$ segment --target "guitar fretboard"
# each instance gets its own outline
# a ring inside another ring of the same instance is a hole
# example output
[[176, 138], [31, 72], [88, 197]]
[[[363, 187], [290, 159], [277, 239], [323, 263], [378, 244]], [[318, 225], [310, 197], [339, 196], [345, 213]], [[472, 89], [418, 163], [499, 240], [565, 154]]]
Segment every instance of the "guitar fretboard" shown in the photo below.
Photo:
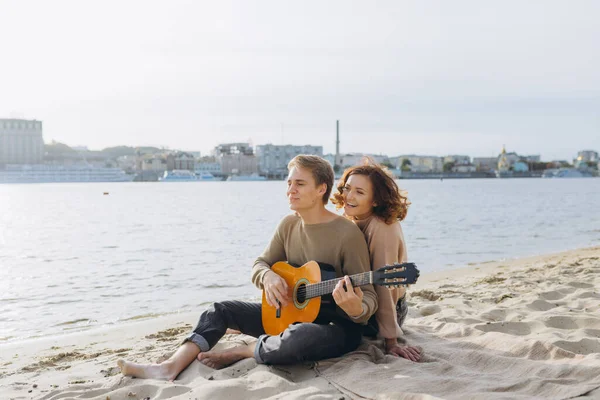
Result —
[[[343, 280], [343, 278], [338, 278], [311, 284], [306, 285], [305, 289], [306, 293], [306, 299], [317, 297], [332, 293], [339, 281]], [[353, 286], [363, 286], [372, 283], [372, 272], [366, 272], [350, 276], [350, 279]]]

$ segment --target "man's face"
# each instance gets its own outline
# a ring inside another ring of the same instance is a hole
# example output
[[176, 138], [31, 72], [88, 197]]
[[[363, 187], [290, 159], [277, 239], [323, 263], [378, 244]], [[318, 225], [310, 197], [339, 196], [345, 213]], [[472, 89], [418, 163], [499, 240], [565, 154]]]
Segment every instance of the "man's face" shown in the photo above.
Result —
[[287, 183], [287, 195], [290, 208], [295, 211], [300, 211], [314, 207], [319, 204], [323, 204], [322, 199], [326, 189], [326, 185], [322, 184], [317, 187], [313, 176], [310, 170], [297, 167], [293, 167], [289, 172]]

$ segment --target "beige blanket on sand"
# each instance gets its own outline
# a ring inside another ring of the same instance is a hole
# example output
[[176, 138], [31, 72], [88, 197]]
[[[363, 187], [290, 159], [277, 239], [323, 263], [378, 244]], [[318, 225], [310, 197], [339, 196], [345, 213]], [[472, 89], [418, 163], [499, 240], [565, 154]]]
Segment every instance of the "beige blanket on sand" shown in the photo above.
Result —
[[329, 381], [339, 390], [352, 398], [363, 399], [413, 399], [417, 398], [472, 399], [510, 399], [527, 398], [564, 399], [577, 397], [598, 389], [596, 396], [600, 397], [600, 355], [586, 358], [539, 341], [516, 338], [508, 334], [493, 332], [486, 333], [456, 324], [440, 324], [440, 327], [414, 326], [405, 329], [405, 336], [411, 344], [427, 348], [422, 361], [418, 363], [384, 354], [374, 342], [366, 342], [356, 351], [344, 357], [319, 363], [316, 368], [320, 375]]

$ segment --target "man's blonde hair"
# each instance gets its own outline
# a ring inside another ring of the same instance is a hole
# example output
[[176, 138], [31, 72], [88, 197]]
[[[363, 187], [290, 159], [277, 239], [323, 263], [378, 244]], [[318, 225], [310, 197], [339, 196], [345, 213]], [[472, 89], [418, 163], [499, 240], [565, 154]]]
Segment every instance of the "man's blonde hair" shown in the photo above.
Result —
[[294, 167], [297, 167], [310, 170], [317, 186], [322, 184], [326, 184], [326, 191], [323, 196], [323, 204], [327, 204], [334, 184], [334, 172], [330, 163], [321, 157], [313, 155], [298, 155], [291, 160], [288, 164], [288, 170], [290, 170]]

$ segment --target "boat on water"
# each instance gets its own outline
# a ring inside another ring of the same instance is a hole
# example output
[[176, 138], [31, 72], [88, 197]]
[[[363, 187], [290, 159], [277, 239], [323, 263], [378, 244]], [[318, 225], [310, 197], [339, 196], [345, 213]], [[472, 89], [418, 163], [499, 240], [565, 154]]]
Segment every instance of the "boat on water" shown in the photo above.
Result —
[[118, 168], [94, 167], [87, 165], [61, 166], [57, 165], [7, 165], [4, 169], [0, 169], [0, 183], [43, 183], [76, 182], [131, 182], [135, 176], [127, 174], [122, 170]]
[[513, 171], [507, 170], [496, 170], [495, 173], [496, 177], [499, 178], [509, 178], [513, 176]]
[[551, 169], [545, 170], [542, 176], [544, 178], [577, 178], [590, 177], [594, 176], [590, 172], [586, 171], [582, 171], [572, 168], [561, 168], [557, 169]]
[[197, 177], [192, 171], [186, 170], [174, 170], [170, 171], [165, 171], [163, 176], [159, 180], [162, 182], [182, 182], [197, 181]]
[[232, 175], [227, 178], [227, 181], [267, 181], [266, 177], [258, 175], [259, 174], [253, 174], [249, 175]]
[[174, 170], [170, 171], [165, 171], [163, 177], [159, 179], [162, 182], [186, 182], [209, 181], [215, 181], [216, 179], [213, 175], [207, 172], [203, 172], [198, 174], [188, 170]]
[[217, 179], [215, 176], [208, 172], [202, 172], [200, 173], [196, 172], [197, 179], [200, 181], [216, 181]]

